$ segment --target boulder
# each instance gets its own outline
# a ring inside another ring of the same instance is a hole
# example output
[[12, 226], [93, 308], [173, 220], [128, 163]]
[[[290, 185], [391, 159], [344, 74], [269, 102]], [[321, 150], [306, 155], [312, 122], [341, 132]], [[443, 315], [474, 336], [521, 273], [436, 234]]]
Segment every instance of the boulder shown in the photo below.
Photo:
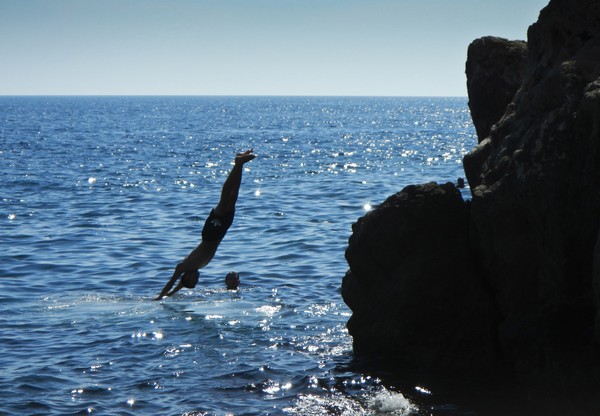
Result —
[[345, 301], [354, 312], [347, 326], [353, 338], [355, 352], [360, 355], [392, 357], [388, 364], [408, 370], [434, 371], [446, 375], [469, 368], [474, 377], [490, 373], [497, 366], [494, 306], [492, 297], [476, 274], [477, 268], [470, 258], [468, 243], [468, 209], [458, 189], [451, 183], [442, 185], [430, 184], [408, 186], [359, 219], [354, 225], [346, 255], [350, 268], [343, 281], [342, 294]]

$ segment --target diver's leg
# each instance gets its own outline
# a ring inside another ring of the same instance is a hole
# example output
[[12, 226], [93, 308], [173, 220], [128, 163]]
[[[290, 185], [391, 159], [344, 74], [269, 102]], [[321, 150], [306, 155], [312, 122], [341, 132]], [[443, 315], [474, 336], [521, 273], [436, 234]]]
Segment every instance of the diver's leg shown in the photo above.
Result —
[[253, 150], [249, 150], [245, 152], [237, 154], [236, 156], [234, 165], [227, 178], [223, 186], [219, 203], [215, 209], [217, 215], [224, 215], [234, 210], [237, 201], [242, 179], [243, 165], [254, 158]]

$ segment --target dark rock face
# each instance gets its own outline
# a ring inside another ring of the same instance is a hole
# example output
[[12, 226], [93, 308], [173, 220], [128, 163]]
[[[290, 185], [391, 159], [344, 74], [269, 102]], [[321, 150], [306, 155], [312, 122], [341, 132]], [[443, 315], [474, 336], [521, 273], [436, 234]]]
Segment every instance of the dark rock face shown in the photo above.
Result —
[[471, 226], [476, 230], [478, 251], [485, 268], [489, 272], [488, 279], [496, 291], [503, 314], [508, 317], [526, 314], [548, 304], [556, 305], [580, 297], [592, 300], [592, 259], [600, 218], [600, 138], [599, 133], [600, 111], [600, 2], [556, 0], [541, 12], [540, 20], [529, 29], [530, 63], [524, 84], [503, 118], [479, 146], [487, 147], [487, 156], [478, 168], [470, 171], [468, 177], [474, 179]]
[[[405, 190], [357, 222], [346, 254], [350, 269], [343, 282], [343, 295], [354, 314], [348, 324], [357, 354], [406, 354], [412, 362], [433, 372], [445, 371], [447, 363], [455, 362], [455, 370], [468, 374], [476, 364], [493, 365], [495, 346], [516, 373], [516, 379], [529, 399], [545, 404], [551, 410], [570, 409], [572, 414], [596, 414], [600, 406], [600, 0], [552, 0], [528, 32], [527, 62], [523, 73], [519, 53], [501, 55], [502, 71], [486, 70], [485, 52], [476, 48], [490, 47], [489, 57], [499, 49], [511, 49], [515, 44], [486, 39], [474, 42], [469, 57], [479, 61], [468, 63], [470, 107], [477, 126], [480, 144], [465, 158], [465, 172], [473, 192], [470, 210], [446, 207], [437, 200], [439, 189], [430, 185]], [[455, 305], [466, 304], [463, 316], [471, 316], [477, 310], [483, 310], [474, 327], [455, 326], [455, 334], [443, 333], [444, 326], [462, 322]], [[469, 348], [430, 347], [438, 343], [458, 346], [463, 340], [477, 340], [486, 358], [475, 361]], [[420, 317], [416, 300], [434, 299], [439, 308]], [[523, 81], [514, 94], [512, 82], [521, 72]], [[435, 291], [445, 289], [450, 301]], [[491, 326], [496, 337], [484, 335]], [[506, 95], [492, 91], [508, 87]], [[513, 58], [517, 68], [506, 69]], [[459, 232], [461, 223], [469, 231]], [[445, 184], [443, 193], [452, 194]]]
[[395, 365], [410, 369], [436, 370], [447, 374], [467, 367], [471, 363], [478, 372], [489, 372], [496, 365], [492, 299], [477, 276], [468, 251], [467, 208], [457, 188], [450, 183], [441, 186], [431, 183], [419, 186], [410, 186], [390, 197], [381, 205], [354, 224], [353, 233], [346, 255], [350, 268], [343, 281], [342, 292], [345, 302], [355, 311], [347, 325], [354, 338], [354, 349], [358, 354], [395, 356]]
[[560, 397], [599, 388], [600, 375], [597, 350], [592, 335], [594, 316], [592, 278], [594, 248], [600, 222], [600, 0], [554, 0], [541, 12], [539, 21], [529, 28], [529, 61], [524, 82], [502, 119], [491, 130], [490, 134], [468, 158], [478, 159], [479, 165], [470, 162], [467, 176], [472, 183], [473, 194], [471, 224], [477, 253], [485, 271], [485, 277], [494, 291], [504, 321], [499, 332], [503, 349], [513, 361], [521, 382], [534, 395]]
[[527, 44], [523, 41], [512, 41], [492, 36], [480, 38], [474, 41], [468, 47], [466, 68], [467, 84], [469, 99], [469, 106], [476, 131], [480, 142], [489, 135], [492, 125], [499, 121], [522, 83], [526, 67], [527, 53]]

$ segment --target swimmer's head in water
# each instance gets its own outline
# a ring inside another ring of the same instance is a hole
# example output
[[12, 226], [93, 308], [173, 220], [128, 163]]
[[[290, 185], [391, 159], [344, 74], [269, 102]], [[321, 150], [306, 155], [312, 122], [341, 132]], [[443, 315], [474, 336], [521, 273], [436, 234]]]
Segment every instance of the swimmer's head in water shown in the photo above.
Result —
[[225, 282], [226, 286], [228, 290], [233, 290], [237, 289], [240, 282], [239, 275], [235, 272], [231, 272], [226, 275]]
[[189, 288], [191, 289], [195, 287], [199, 279], [199, 274], [198, 270], [193, 270], [195, 271], [191, 271], [185, 272], [181, 279], [181, 282], [184, 287]]

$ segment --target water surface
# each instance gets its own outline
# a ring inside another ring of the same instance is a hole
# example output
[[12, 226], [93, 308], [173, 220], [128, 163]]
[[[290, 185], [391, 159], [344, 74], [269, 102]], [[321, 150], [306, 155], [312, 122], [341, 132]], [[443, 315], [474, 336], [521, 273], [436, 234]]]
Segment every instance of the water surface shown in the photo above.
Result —
[[[0, 336], [3, 345], [0, 357], [0, 414], [80, 414], [261, 415], [468, 414], [468, 410], [452, 403], [439, 403], [427, 386], [393, 387], [353, 366], [351, 340], [344, 325], [352, 313], [341, 300], [340, 284], [348, 266], [343, 257], [353, 222], [368, 209], [409, 184], [454, 181], [463, 174], [462, 157], [476, 142], [465, 98], [205, 97], [1, 97], [0, 102]], [[246, 166], [235, 221], [212, 262], [201, 271], [200, 285], [161, 302], [152, 301], [170, 276], [175, 265], [198, 243], [203, 220], [217, 201], [235, 152], [253, 147], [259, 156]], [[239, 271], [242, 282], [238, 291], [225, 291], [223, 279], [230, 270]]]

